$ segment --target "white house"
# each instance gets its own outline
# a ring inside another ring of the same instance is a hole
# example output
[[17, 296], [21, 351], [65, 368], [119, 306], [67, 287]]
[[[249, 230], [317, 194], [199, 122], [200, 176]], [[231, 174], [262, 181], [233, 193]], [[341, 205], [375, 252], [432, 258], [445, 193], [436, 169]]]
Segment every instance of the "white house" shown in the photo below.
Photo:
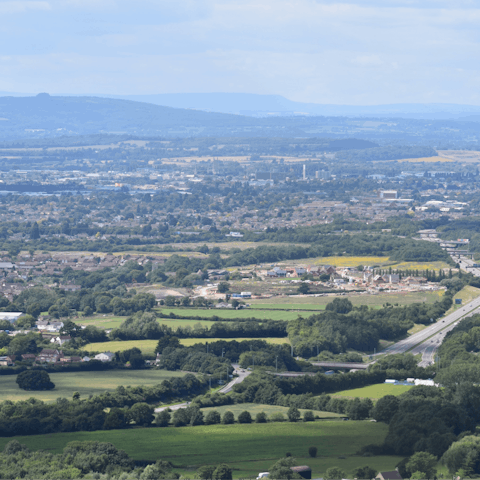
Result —
[[113, 360], [114, 356], [114, 354], [110, 352], [105, 352], [95, 355], [94, 359], [99, 360], [103, 362], [109, 362]]

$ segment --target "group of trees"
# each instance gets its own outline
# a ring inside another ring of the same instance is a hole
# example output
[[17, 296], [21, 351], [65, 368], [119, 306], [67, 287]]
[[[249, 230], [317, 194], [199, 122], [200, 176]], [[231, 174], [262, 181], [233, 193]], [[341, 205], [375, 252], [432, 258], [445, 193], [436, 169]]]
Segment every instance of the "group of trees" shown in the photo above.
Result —
[[380, 339], [394, 340], [406, 334], [409, 329], [416, 323], [428, 324], [442, 316], [452, 306], [452, 297], [453, 291], [448, 290], [442, 299], [432, 304], [418, 303], [402, 307], [389, 305], [377, 310], [370, 309], [366, 306], [354, 307], [348, 299], [336, 299], [327, 306], [325, 312], [305, 318], [300, 317], [295, 320], [288, 322], [287, 329], [289, 337], [297, 354], [306, 357], [312, 357], [324, 351], [335, 353], [342, 353], [350, 349], [365, 351], [372, 351], [377, 347]]
[[100, 478], [100, 475], [105, 475], [109, 478], [121, 478], [127, 480], [177, 479], [179, 475], [171, 471], [173, 466], [168, 462], [159, 460], [154, 464], [139, 468], [132, 459], [122, 450], [118, 450], [112, 443], [92, 441], [82, 442], [77, 441], [68, 443], [60, 454], [53, 454], [46, 451], [31, 451], [16, 440], [11, 440], [0, 454], [0, 478], [9, 480], [18, 478], [33, 479], [43, 478], [48, 479], [55, 479], [74, 480], [88, 476], [88, 478]]
[[[181, 378], [174, 378], [170, 380], [165, 380], [160, 384], [153, 386], [126, 387], [120, 386], [114, 391], [95, 396], [89, 399], [81, 399], [77, 393], [70, 401], [64, 398], [60, 398], [53, 404], [48, 404], [34, 398], [24, 401], [14, 402], [6, 400], [0, 403], [0, 436], [27, 435], [74, 431], [89, 431], [105, 429], [116, 429], [127, 428], [133, 425], [140, 425], [145, 427], [154, 426], [154, 410], [151, 404], [168, 401], [174, 398], [183, 398], [204, 393], [208, 385], [204, 379], [188, 374]], [[29, 373], [34, 371], [23, 372]]]

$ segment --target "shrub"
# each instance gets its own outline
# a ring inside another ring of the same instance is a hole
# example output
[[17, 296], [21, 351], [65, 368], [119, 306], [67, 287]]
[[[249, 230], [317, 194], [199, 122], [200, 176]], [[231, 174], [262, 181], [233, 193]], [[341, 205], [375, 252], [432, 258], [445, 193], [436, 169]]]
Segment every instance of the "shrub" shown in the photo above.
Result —
[[267, 416], [265, 412], [261, 412], [257, 413], [255, 420], [256, 423], [266, 423], [267, 421]]
[[55, 384], [51, 381], [49, 376], [47, 372], [42, 370], [27, 370], [20, 373], [17, 377], [16, 382], [19, 386], [19, 388], [26, 390], [50, 390], [55, 388]]
[[226, 411], [223, 416], [222, 419], [222, 423], [225, 424], [233, 424], [235, 420], [234, 419], [234, 414], [230, 411]]
[[315, 417], [313, 411], [309, 410], [311, 411], [306, 411], [303, 418], [303, 421], [306, 422], [314, 421], [315, 419]]
[[278, 412], [270, 415], [269, 419], [273, 422], [281, 422], [285, 421], [285, 417], [282, 412]]
[[340, 468], [336, 467], [332, 467], [327, 469], [326, 474], [325, 476], [326, 480], [336, 480], [340, 479], [345, 478], [346, 474]]
[[318, 447], [313, 446], [309, 447], [308, 452], [310, 457], [315, 458], [317, 455], [317, 448]]
[[248, 411], [244, 411], [239, 414], [238, 419], [239, 423], [250, 423], [252, 422], [252, 418], [250, 413]]

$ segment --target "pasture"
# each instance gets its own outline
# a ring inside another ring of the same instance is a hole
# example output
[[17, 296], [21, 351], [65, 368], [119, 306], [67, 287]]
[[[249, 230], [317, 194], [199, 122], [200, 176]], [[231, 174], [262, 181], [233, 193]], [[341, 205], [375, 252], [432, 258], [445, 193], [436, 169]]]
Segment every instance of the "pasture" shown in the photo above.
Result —
[[[329, 295], [320, 297], [306, 296], [280, 296], [269, 299], [258, 299], [249, 300], [250, 310], [266, 310], [270, 309], [283, 310], [299, 310], [299, 314], [304, 316], [309, 314], [300, 311], [302, 310], [324, 310], [326, 305], [332, 302], [334, 298], [347, 298], [355, 306], [366, 305], [372, 307], [380, 307], [386, 303], [404, 305], [409, 305], [413, 303], [433, 303], [441, 298], [443, 291], [437, 291], [435, 292], [416, 292], [394, 293], [365, 294], [333, 295]], [[257, 316], [255, 312], [252, 316]]]
[[[366, 458], [355, 454], [364, 445], [382, 443], [389, 427], [385, 424], [366, 421], [353, 421], [345, 422], [328, 420], [315, 422], [251, 424], [217, 425], [175, 428], [147, 428], [86, 432], [58, 433], [39, 436], [28, 436], [5, 438], [0, 438], [0, 450], [13, 438], [33, 450], [43, 449], [55, 453], [60, 453], [69, 441], [91, 441], [112, 442], [117, 448], [124, 449], [133, 459], [155, 461], [160, 459], [172, 462], [178, 472], [191, 476], [200, 465], [213, 465], [225, 462], [234, 468], [234, 478], [255, 478], [258, 472], [265, 471], [288, 451], [298, 460], [299, 464], [306, 464], [312, 467], [314, 477], [321, 477], [330, 466], [339, 466], [349, 474], [357, 467], [368, 465], [378, 470], [392, 470], [403, 457], [387, 456], [377, 456]], [[316, 446], [318, 450], [318, 457], [313, 459], [307, 456], [309, 446]]]
[[[269, 416], [276, 413], [282, 413], [287, 420], [288, 407], [285, 407], [273, 405], [267, 405], [251, 403], [245, 403], [241, 404], [237, 404], [203, 408], [202, 410], [206, 416], [209, 411], [216, 410], [222, 415], [227, 411], [231, 411], [234, 415], [236, 419], [241, 412], [248, 411], [254, 420], [256, 413], [265, 412], [269, 418]], [[320, 418], [325, 419], [341, 418], [345, 416], [340, 414], [330, 412], [318, 411], [314, 411], [314, 414], [319, 416]], [[303, 418], [303, 416], [307, 409], [299, 409]]]
[[222, 319], [244, 319], [253, 317], [259, 320], [292, 320], [297, 318], [298, 314], [294, 312], [285, 312], [281, 311], [277, 312], [265, 311], [257, 311], [253, 312], [248, 309], [237, 310], [233, 309], [207, 309], [185, 308], [178, 307], [174, 308], [169, 308], [161, 307], [160, 310], [163, 315], [168, 315], [171, 313], [185, 317], [200, 317], [207, 318], [218, 317]]
[[396, 385], [381, 383], [383, 384], [377, 384], [355, 389], [341, 391], [335, 393], [331, 396], [337, 396], [353, 398], [369, 398], [373, 400], [377, 400], [387, 395], [391, 395], [398, 396], [408, 391], [413, 387], [410, 386]]
[[[75, 319], [75, 323], [83, 325], [93, 325], [101, 329], [110, 329], [117, 328], [129, 317], [123, 317], [103, 315], [78, 319]], [[159, 318], [158, 323], [165, 325], [176, 331], [179, 327], [189, 327], [193, 328], [195, 325], [200, 324], [205, 327], [210, 328], [214, 322], [207, 320], [199, 320], [169, 319]]]
[[46, 402], [51, 402], [61, 397], [71, 399], [74, 392], [79, 392], [82, 398], [114, 390], [119, 386], [157, 385], [166, 379], [185, 376], [185, 372], [177, 371], [155, 370], [107, 370], [109, 371], [54, 373], [49, 373], [51, 380], [55, 385], [55, 389], [50, 391], [25, 391], [20, 389], [16, 383], [16, 375], [0, 376], [0, 389], [1, 393], [0, 400], [20, 401], [33, 397]]
[[[114, 352], [127, 350], [135, 347], [140, 349], [145, 354], [153, 354], [159, 340], [129, 340], [127, 341], [115, 341], [86, 344], [83, 348], [87, 351], [92, 352], [98, 352], [109, 351]], [[254, 338], [243, 338], [238, 337], [234, 338], [194, 338], [180, 339], [180, 343], [185, 346], [190, 346], [199, 343], [213, 342], [221, 340], [226, 341], [233, 341], [254, 340]], [[278, 344], [289, 343], [288, 338], [280, 338], [266, 337], [261, 339], [273, 344]]]

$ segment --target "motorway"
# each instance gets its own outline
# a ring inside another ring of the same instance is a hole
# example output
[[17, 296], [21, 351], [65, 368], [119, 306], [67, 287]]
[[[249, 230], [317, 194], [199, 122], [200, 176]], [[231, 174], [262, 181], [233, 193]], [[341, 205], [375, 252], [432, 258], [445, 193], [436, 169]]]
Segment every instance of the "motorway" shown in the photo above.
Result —
[[[380, 353], [383, 354], [391, 354], [408, 352], [415, 355], [420, 354], [423, 356], [419, 366], [425, 367], [434, 363], [435, 353], [438, 348], [441, 344], [446, 334], [453, 329], [460, 320], [475, 313], [480, 313], [476, 310], [480, 308], [480, 297], [472, 301], [437, 322], [417, 333], [403, 340], [392, 345]], [[477, 276], [480, 276], [480, 268], [469, 268], [475, 262], [462, 256], [459, 261], [461, 268], [468, 271]]]

